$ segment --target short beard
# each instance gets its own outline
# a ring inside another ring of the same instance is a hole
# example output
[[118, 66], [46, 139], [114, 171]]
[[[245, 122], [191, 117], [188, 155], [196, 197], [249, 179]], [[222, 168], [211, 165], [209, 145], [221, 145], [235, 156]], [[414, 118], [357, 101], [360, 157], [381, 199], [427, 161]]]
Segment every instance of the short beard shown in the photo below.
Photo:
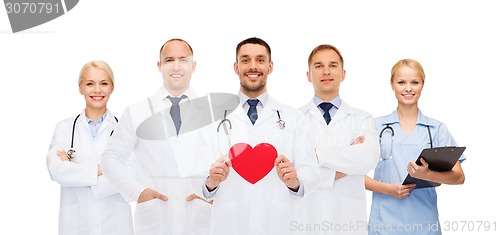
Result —
[[246, 84], [242, 82], [240, 83], [242, 90], [242, 91], [250, 93], [258, 93], [262, 92], [265, 88], [266, 87], [266, 83], [264, 80], [263, 82], [259, 84], [255, 87], [251, 87], [246, 85]]

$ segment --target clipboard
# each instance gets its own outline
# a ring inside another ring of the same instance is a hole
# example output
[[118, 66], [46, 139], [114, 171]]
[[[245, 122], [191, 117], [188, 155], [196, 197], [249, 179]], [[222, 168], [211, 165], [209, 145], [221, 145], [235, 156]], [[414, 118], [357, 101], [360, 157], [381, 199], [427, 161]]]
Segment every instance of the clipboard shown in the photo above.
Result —
[[[466, 147], [458, 147], [452, 146], [450, 147], [443, 147], [429, 148], [423, 149], [419, 156], [416, 160], [417, 165], [422, 165], [419, 158], [423, 158], [429, 165], [430, 170], [439, 172], [450, 171], [459, 159], [462, 154], [465, 151]], [[436, 187], [442, 185], [439, 183], [418, 179], [412, 177], [408, 174], [403, 183], [403, 185], [409, 184], [416, 183], [416, 188]]]

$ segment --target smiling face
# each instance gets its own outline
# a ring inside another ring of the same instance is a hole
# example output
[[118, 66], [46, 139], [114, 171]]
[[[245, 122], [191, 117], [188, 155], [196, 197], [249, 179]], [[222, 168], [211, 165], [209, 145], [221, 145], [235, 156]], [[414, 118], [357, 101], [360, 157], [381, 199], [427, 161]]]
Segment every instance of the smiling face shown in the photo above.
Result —
[[335, 50], [331, 49], [320, 49], [322, 50], [315, 51], [310, 60], [309, 65], [309, 70], [307, 73], [308, 81], [312, 83], [315, 91], [315, 95], [325, 101], [329, 101], [339, 95], [340, 83], [344, 80], [345, 76], [345, 70], [343, 70], [343, 65], [341, 59], [339, 55]]
[[99, 68], [93, 67], [88, 67], [82, 74], [79, 86], [79, 90], [80, 94], [84, 96], [86, 103], [86, 109], [89, 110], [101, 111], [106, 109], [106, 105], [114, 89], [114, 86], [112, 80], [109, 75], [105, 70]]
[[409, 106], [413, 106], [418, 104], [418, 100], [420, 96], [423, 89], [424, 81], [422, 76], [417, 70], [406, 65], [402, 65], [394, 71], [391, 81], [391, 85], [397, 99], [399, 105]]
[[165, 89], [175, 96], [178, 96], [188, 89], [192, 75], [196, 68], [196, 64], [193, 60], [193, 55], [189, 46], [184, 41], [176, 40], [171, 40], [164, 45], [160, 55], [160, 60], [157, 64], [158, 68], [162, 75]]
[[237, 53], [237, 60], [234, 64], [234, 70], [236, 74], [238, 74], [240, 81], [240, 90], [251, 99], [257, 97], [266, 91], [267, 76], [273, 72], [273, 63], [270, 58], [270, 55], [265, 46], [257, 44], [248, 43], [241, 46]]

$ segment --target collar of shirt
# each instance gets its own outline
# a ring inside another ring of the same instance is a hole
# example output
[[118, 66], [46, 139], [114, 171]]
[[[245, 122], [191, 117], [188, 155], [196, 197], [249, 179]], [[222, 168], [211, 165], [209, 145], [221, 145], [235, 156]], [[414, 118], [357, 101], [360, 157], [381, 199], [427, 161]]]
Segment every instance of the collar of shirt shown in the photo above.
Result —
[[162, 100], [168, 104], [169, 107], [171, 104], [170, 100], [167, 98], [165, 97], [169, 96], [176, 97], [182, 97], [180, 96], [185, 95], [188, 97], [185, 99], [183, 99], [179, 102], [182, 103], [188, 101], [195, 98], [196, 97], [195, 93], [191, 87], [190, 87], [180, 95], [178, 96], [174, 96], [163, 87], [161, 88], [159, 93], [162, 98]]
[[[434, 121], [423, 114], [420, 109], [418, 109], [417, 124], [416, 122], [417, 125], [428, 126], [432, 127], [436, 125], [436, 124]], [[391, 125], [395, 123], [400, 123], [398, 114], [397, 109], [390, 114], [389, 114], [383, 122], [382, 124], [385, 125]]]
[[103, 122], [107, 115], [108, 111], [107, 109], [106, 111], [96, 123], [91, 119], [86, 116], [87, 122], [91, 131], [93, 138], [95, 138]]
[[[172, 104], [169, 99], [165, 98], [169, 95], [172, 95], [163, 87], [165, 86], [161, 86], [155, 94], [147, 98], [147, 102], [151, 102], [149, 104], [150, 109], [152, 113], [153, 114], [170, 108]], [[181, 103], [184, 102], [197, 98], [197, 96], [195, 92], [189, 87], [183, 94], [189, 97], [187, 98], [182, 100]]]
[[315, 95], [313, 98], [313, 102], [315, 105], [320, 111], [322, 115], [324, 114], [324, 110], [319, 107], [319, 103], [320, 104], [324, 102], [329, 102], [333, 104], [333, 106], [329, 111], [330, 114], [332, 118], [336, 112], [340, 107], [342, 102], [341, 101], [340, 96], [337, 96], [332, 99], [333, 100], [327, 101], [323, 101], [322, 99]]
[[[259, 99], [259, 103], [257, 105], [257, 113], [261, 113], [259, 112], [264, 108], [267, 103], [269, 99], [269, 95], [267, 91], [265, 92], [259, 96], [252, 99]], [[244, 112], [248, 112], [250, 106], [247, 102], [248, 98], [249, 100], [250, 98], [244, 94], [240, 91], [239, 90], [238, 96], [240, 100], [240, 107], [241, 107], [246, 111]]]

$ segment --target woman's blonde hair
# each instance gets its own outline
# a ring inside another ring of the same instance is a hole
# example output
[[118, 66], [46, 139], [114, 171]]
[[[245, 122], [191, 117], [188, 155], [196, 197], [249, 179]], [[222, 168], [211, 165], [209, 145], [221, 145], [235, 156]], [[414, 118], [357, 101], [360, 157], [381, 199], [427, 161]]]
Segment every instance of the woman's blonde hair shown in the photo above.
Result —
[[423, 68], [420, 63], [415, 60], [411, 59], [404, 59], [399, 61], [392, 67], [391, 74], [391, 84], [393, 81], [394, 76], [396, 72], [396, 71], [400, 69], [401, 67], [406, 66], [416, 71], [418, 74], [422, 79], [425, 83], [425, 74]]
[[115, 86], [114, 85], [114, 77], [113, 72], [110, 66], [105, 62], [101, 60], [95, 60], [87, 63], [83, 66], [80, 72], [78, 83], [80, 85], [83, 79], [83, 76], [86, 70], [92, 67], [104, 70], [108, 75], [111, 81], [111, 85]]

